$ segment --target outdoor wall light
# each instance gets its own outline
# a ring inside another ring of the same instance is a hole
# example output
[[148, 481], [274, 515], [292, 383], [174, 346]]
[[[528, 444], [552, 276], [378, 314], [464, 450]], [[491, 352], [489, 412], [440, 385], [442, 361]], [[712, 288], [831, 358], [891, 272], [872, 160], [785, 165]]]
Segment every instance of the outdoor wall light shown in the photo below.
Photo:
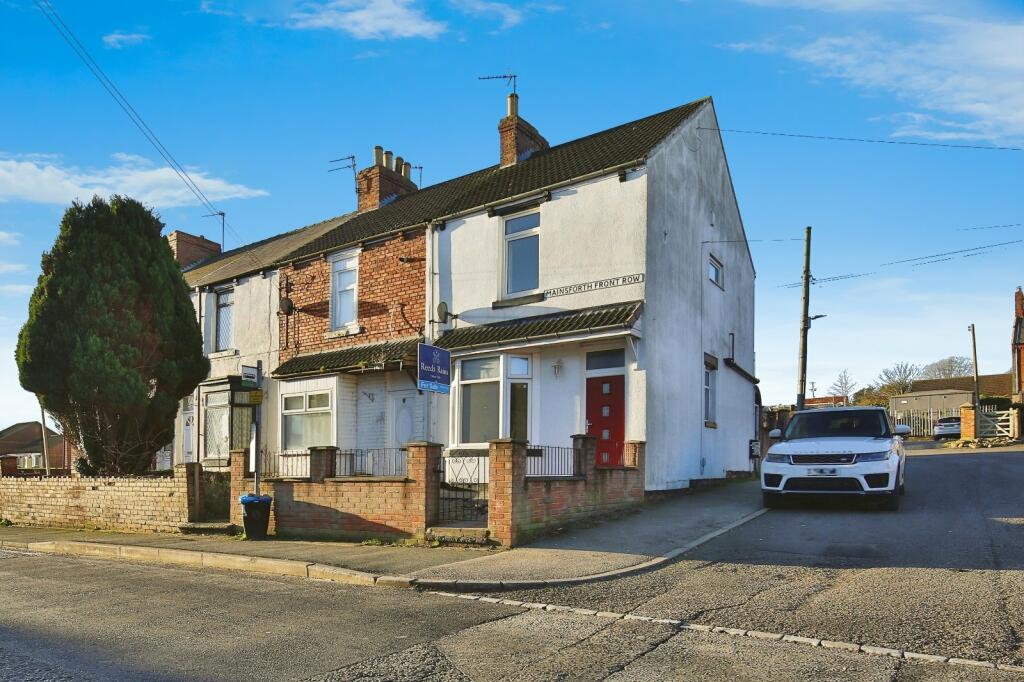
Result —
[[551, 365], [554, 376], [557, 377], [559, 374], [562, 367], [562, 363], [561, 359], [558, 359]]

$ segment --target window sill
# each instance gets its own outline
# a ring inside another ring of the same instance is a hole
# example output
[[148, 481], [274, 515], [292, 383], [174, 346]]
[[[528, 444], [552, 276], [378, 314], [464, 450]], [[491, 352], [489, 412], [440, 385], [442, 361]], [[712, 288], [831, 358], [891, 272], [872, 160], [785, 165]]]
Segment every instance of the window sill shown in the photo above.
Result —
[[717, 429], [718, 427], [717, 423], [714, 421], [709, 421], [705, 420], [704, 423], [705, 428]]
[[353, 326], [344, 327], [326, 332], [324, 338], [329, 340], [332, 339], [343, 338], [360, 334], [364, 331], [362, 327], [357, 325], [351, 325]]
[[216, 359], [229, 357], [233, 357], [238, 355], [238, 349], [228, 349], [227, 350], [215, 351], [207, 354], [208, 359]]
[[491, 309], [499, 309], [512, 307], [544, 301], [546, 297], [543, 292], [536, 293], [513, 297], [505, 298], [492, 302]]

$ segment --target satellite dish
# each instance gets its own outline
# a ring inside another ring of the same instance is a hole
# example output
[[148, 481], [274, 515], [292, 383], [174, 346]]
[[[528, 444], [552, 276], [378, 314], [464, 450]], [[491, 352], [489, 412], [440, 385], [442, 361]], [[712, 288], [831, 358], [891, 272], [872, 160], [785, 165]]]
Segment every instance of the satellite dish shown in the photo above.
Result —
[[441, 300], [437, 307], [437, 320], [443, 324], [447, 324], [451, 315], [447, 303]]
[[287, 316], [293, 315], [294, 309], [294, 304], [290, 297], [286, 297], [281, 300], [280, 306], [283, 313]]

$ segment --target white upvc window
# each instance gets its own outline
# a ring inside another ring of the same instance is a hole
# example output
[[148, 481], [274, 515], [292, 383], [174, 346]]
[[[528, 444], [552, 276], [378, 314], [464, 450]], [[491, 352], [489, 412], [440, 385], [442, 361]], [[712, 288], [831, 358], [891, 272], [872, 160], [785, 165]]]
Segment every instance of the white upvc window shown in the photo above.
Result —
[[704, 372], [703, 393], [704, 419], [705, 425], [711, 426], [715, 424], [716, 412], [717, 378], [717, 368], [705, 361]]
[[508, 296], [524, 295], [536, 292], [539, 288], [539, 259], [540, 213], [536, 212], [505, 218], [504, 223], [504, 278], [503, 295]]
[[708, 279], [717, 286], [724, 289], [724, 267], [720, 261], [712, 255], [709, 257], [708, 266]]
[[457, 407], [454, 420], [455, 438], [458, 444], [468, 446], [483, 446], [495, 439], [507, 436], [518, 440], [529, 441], [531, 433], [531, 407], [530, 400], [533, 358], [529, 356], [505, 355], [465, 359], [459, 362]]
[[331, 330], [337, 330], [351, 328], [357, 324], [358, 318], [358, 273], [359, 253], [356, 249], [335, 254], [330, 257], [331, 269], [331, 295], [330, 308]]
[[233, 334], [234, 288], [225, 288], [215, 291], [215, 351], [225, 351], [233, 348]]
[[282, 416], [281, 447], [282, 451], [302, 451], [314, 446], [329, 446], [334, 444], [333, 415], [333, 398], [331, 390], [316, 390], [282, 395]]

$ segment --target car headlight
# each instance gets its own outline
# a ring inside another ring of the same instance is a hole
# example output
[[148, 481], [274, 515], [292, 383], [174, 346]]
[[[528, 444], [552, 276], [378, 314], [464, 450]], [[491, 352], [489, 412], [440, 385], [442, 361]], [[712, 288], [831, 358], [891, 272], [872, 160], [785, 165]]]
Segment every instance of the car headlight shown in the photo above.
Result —
[[789, 463], [790, 461], [789, 456], [783, 454], [769, 453], [766, 457], [766, 462], [779, 463]]
[[880, 452], [861, 454], [856, 455], [856, 462], [874, 462], [887, 460], [890, 454], [887, 450], [882, 452]]

